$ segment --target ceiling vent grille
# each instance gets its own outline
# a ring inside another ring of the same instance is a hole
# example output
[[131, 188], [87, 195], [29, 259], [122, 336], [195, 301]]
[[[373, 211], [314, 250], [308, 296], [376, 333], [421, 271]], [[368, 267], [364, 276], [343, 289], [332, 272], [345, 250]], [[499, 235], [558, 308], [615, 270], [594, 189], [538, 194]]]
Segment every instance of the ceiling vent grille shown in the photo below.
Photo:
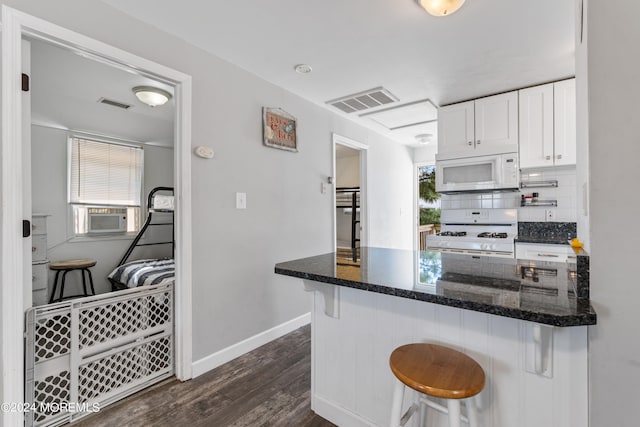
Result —
[[104, 104], [123, 109], [127, 110], [132, 107], [132, 105], [105, 98], [103, 97], [98, 100], [99, 103]]
[[369, 90], [331, 100], [326, 102], [328, 104], [346, 113], [352, 113], [370, 109], [389, 104], [398, 101], [398, 98], [382, 87], [378, 87]]

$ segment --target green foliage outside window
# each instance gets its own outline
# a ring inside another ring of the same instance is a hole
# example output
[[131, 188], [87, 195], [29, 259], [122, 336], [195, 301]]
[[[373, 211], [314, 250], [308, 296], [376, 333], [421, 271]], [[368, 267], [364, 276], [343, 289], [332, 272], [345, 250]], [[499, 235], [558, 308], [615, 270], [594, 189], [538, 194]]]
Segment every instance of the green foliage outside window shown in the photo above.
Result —
[[[440, 199], [440, 194], [436, 192], [436, 176], [435, 167], [420, 167], [419, 182], [419, 197], [427, 203], [436, 201]], [[420, 225], [435, 224], [440, 224], [440, 213], [442, 211], [438, 208], [420, 208]]]

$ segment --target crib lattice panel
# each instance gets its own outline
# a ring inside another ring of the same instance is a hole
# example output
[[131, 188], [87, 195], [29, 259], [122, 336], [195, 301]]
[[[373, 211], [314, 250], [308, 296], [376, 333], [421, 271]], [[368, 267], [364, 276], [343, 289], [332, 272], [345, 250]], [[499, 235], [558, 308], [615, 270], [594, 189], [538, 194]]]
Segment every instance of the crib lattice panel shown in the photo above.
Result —
[[25, 395], [32, 408], [26, 415], [26, 426], [56, 426], [75, 420], [91, 413], [97, 403], [100, 408], [172, 375], [174, 362], [173, 355], [173, 284], [127, 290], [111, 294], [104, 294], [45, 306], [35, 307], [27, 311], [26, 372]]

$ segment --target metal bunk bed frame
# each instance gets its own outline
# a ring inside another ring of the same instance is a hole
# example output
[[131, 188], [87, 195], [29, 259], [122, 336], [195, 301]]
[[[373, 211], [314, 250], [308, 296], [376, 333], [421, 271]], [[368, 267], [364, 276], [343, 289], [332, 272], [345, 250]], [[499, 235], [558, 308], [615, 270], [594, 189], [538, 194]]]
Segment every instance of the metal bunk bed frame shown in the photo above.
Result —
[[336, 201], [336, 208], [351, 208], [351, 245], [352, 259], [355, 263], [358, 259], [358, 248], [357, 244], [361, 241], [356, 236], [357, 227], [360, 222], [357, 218], [357, 208], [359, 208], [359, 201], [358, 196], [360, 191], [360, 187], [336, 187], [336, 193], [351, 193], [351, 202], [350, 206], [342, 206]]
[[[173, 226], [174, 210], [158, 209], [152, 208], [153, 204], [153, 198], [158, 191], [167, 191], [174, 195], [174, 191], [173, 187], [156, 187], [149, 192], [147, 203], [147, 207], [148, 213], [147, 218], [144, 224], [119, 262], [118, 266], [123, 265], [136, 247], [170, 244], [172, 245], [172, 259], [175, 255], [175, 230]], [[161, 225], [172, 225], [172, 236], [171, 241], [156, 242], [150, 243], [139, 243], [140, 240], [149, 226], [158, 226]], [[154, 212], [172, 213], [172, 222], [168, 223], [152, 223], [152, 217]]]

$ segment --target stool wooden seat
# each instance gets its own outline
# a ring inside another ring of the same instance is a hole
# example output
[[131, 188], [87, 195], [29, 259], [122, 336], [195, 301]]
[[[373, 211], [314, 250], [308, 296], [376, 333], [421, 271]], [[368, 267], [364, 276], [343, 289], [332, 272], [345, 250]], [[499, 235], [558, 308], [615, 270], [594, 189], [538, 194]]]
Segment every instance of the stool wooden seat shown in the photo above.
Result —
[[[419, 343], [405, 345], [395, 349], [390, 356], [390, 368], [398, 380], [394, 394], [391, 425], [395, 427], [402, 425], [407, 421], [419, 406], [423, 417], [425, 406], [413, 404], [404, 416], [401, 416], [405, 385], [419, 393], [414, 402], [426, 405], [435, 409], [449, 414], [449, 424], [453, 427], [459, 426], [461, 418], [472, 426], [476, 424], [475, 403], [471, 401], [466, 401], [467, 417], [461, 417], [460, 399], [469, 399], [481, 392], [485, 383], [485, 375], [483, 369], [475, 360], [460, 352], [450, 348], [434, 344]], [[439, 398], [448, 399], [447, 408], [419, 395], [424, 395]]]
[[[72, 260], [67, 260], [52, 262], [48, 265], [50, 269], [56, 271], [53, 288], [49, 303], [57, 302], [66, 299], [85, 296], [95, 295], [95, 291], [91, 272], [89, 269], [97, 264], [97, 260], [87, 259], [76, 259]], [[64, 297], [64, 290], [67, 273], [74, 270], [80, 270], [81, 274], [84, 294], [69, 296]], [[55, 299], [55, 295], [58, 285], [58, 280], [62, 271], [60, 283], [60, 296]], [[88, 277], [92, 294], [88, 294], [85, 277], [85, 272]]]

